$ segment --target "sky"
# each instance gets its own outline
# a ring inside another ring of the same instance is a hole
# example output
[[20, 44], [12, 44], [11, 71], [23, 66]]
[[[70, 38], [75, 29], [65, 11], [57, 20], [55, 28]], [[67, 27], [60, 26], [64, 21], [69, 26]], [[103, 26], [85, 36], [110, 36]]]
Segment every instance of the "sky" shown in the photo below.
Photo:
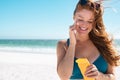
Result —
[[[0, 0], [0, 39], [64, 39], [69, 37], [69, 31], [68, 33], [69, 27], [69, 26], [73, 24], [73, 12], [78, 1], [79, 0]], [[104, 7], [112, 7], [110, 8], [105, 8], [103, 17], [106, 28], [107, 31], [112, 35], [116, 38], [120, 38], [120, 20], [119, 22], [120, 16], [120, 0], [110, 0], [105, 2]]]

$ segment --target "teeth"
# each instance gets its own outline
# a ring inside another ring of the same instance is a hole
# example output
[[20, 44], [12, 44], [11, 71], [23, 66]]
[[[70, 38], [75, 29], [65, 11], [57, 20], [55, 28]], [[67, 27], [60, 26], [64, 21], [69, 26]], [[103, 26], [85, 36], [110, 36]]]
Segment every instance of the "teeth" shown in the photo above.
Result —
[[87, 30], [87, 28], [81, 27], [79, 28], [82, 30]]

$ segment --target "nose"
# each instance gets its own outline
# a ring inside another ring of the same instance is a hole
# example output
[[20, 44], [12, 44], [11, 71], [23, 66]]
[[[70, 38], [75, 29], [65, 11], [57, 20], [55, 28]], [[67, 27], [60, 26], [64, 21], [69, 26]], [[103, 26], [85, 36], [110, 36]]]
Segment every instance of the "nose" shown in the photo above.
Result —
[[88, 26], [88, 22], [84, 21], [82, 23], [83, 28], [84, 27]]

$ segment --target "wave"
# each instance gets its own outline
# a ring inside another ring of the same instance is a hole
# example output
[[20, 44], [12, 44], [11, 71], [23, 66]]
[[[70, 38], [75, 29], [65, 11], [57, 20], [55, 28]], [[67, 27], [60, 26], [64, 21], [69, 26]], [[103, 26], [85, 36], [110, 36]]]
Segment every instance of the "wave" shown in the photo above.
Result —
[[54, 48], [46, 47], [48, 48], [44, 47], [0, 47], [0, 51], [14, 52], [28, 53], [32, 53], [45, 54], [52, 54], [56, 53], [56, 48]]

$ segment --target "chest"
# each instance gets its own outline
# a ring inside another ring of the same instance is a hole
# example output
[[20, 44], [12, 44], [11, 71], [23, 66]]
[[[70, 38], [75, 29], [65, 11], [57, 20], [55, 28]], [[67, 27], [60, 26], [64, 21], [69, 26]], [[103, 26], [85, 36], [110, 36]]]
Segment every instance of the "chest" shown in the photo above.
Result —
[[92, 63], [98, 58], [100, 54], [97, 48], [93, 45], [89, 46], [77, 46], [75, 50], [75, 57], [78, 58], [83, 58], [83, 57], [88, 59], [90, 63]]
[[[108, 64], [104, 58], [100, 55], [94, 62], [93, 64], [97, 67], [98, 71], [99, 71], [105, 74], [106, 73], [108, 68]], [[77, 59], [76, 57], [74, 60], [74, 65], [72, 74], [71, 79], [83, 79], [83, 75], [82, 77], [81, 71], [78, 66], [79, 65], [75, 62]]]

